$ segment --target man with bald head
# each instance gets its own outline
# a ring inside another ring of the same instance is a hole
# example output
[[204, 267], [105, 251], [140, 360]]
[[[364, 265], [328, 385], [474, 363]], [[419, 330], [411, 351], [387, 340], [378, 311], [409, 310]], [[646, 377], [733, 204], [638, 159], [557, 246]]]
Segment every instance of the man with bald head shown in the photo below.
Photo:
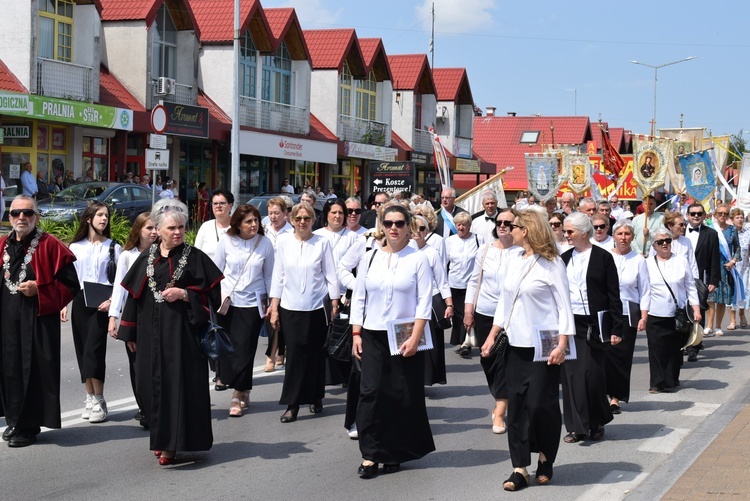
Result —
[[437, 223], [435, 233], [444, 238], [457, 233], [453, 218], [458, 213], [467, 211], [458, 206], [455, 205], [456, 195], [455, 189], [451, 188], [444, 188], [441, 193], [441, 209], [437, 214]]

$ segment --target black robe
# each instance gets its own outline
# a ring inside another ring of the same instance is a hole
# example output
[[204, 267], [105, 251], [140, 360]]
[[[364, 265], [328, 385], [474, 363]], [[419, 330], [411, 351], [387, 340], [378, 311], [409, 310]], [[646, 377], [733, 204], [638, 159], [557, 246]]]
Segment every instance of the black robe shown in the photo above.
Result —
[[[23, 430], [33, 430], [37, 432], [39, 427], [61, 428], [60, 391], [60, 379], [61, 327], [59, 312], [78, 292], [79, 285], [73, 262], [76, 258], [58, 239], [46, 233], [42, 238], [29, 266], [25, 281], [36, 280], [38, 285], [38, 296], [28, 297], [20, 293], [11, 294], [0, 272], [0, 416], [5, 416], [7, 424]], [[19, 243], [12, 234], [0, 240], [0, 257], [6, 246], [10, 257], [10, 280], [17, 282], [26, 252], [36, 233], [35, 230]]]
[[[221, 272], [206, 254], [193, 246], [182, 276], [174, 286], [188, 290], [189, 302], [179, 301], [157, 303], [147, 283], [146, 271], [149, 252], [145, 252], [135, 261], [121, 284], [130, 293], [126, 301], [118, 336], [122, 341], [136, 341], [136, 388], [150, 431], [150, 446], [151, 450], [186, 451], [210, 450], [213, 441], [208, 380], [208, 364], [199, 347], [199, 334], [209, 320], [206, 306], [209, 296], [213, 306], [220, 305], [220, 289], [217, 285], [223, 277]], [[168, 259], [162, 258], [157, 248], [154, 266], [154, 277], [157, 291], [163, 291], [177, 268], [185, 245], [180, 245], [170, 251]]]

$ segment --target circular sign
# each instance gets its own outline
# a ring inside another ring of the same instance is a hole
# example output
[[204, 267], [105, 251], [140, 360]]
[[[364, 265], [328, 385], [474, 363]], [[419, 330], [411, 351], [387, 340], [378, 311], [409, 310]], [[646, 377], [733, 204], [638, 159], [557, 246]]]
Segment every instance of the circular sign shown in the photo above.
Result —
[[167, 111], [163, 105], [160, 104], [153, 107], [151, 115], [151, 124], [154, 131], [159, 134], [163, 133], [166, 129], [168, 124]]

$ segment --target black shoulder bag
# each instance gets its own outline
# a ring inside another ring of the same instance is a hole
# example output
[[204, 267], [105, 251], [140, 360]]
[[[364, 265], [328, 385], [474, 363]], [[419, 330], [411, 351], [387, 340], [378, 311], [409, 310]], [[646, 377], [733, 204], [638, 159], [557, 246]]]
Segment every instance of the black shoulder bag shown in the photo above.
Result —
[[657, 256], [654, 256], [656, 266], [675, 303], [676, 308], [675, 313], [675, 331], [679, 333], [691, 333], [693, 322], [689, 317], [687, 310], [688, 305], [687, 301], [684, 308], [679, 306], [677, 299], [671, 288], [665, 278], [658, 264]]
[[226, 331], [217, 321], [215, 311], [210, 299], [207, 296], [209, 315], [209, 320], [206, 326], [200, 335], [200, 346], [201, 350], [206, 357], [214, 361], [228, 358], [234, 351], [232, 344]]
[[109, 262], [107, 263], [106, 272], [108, 281], [114, 285], [116, 273], [115, 247], [115, 242], [112, 238], [109, 250]]

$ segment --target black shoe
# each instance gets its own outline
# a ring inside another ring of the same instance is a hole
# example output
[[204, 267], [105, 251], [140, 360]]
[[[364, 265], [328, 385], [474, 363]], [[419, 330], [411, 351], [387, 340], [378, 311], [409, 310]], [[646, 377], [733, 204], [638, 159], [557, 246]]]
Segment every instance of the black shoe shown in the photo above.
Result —
[[2, 438], [4, 441], [8, 441], [18, 433], [18, 431], [15, 427], [9, 426], [3, 431]]
[[9, 442], [9, 447], [17, 448], [24, 447], [32, 445], [37, 442], [37, 438], [36, 434], [19, 433], [12, 437]]
[[361, 478], [365, 479], [372, 478], [377, 476], [378, 470], [378, 463], [374, 463], [368, 466], [361, 464], [360, 465], [357, 472]]
[[289, 423], [293, 422], [297, 420], [297, 415], [299, 410], [299, 406], [288, 406], [286, 411], [280, 418], [280, 423]]
[[395, 463], [391, 464], [384, 464], [382, 470], [384, 474], [394, 473], [399, 471], [401, 465], [398, 463]]
[[145, 417], [140, 420], [139, 421], [140, 426], [147, 430], [149, 429], [149, 425], [148, 421]]
[[694, 351], [690, 351], [688, 354], [687, 361], [690, 362], [696, 362], [698, 359], [697, 353]]
[[457, 351], [458, 354], [463, 358], [470, 358], [471, 354], [471, 347], [469, 346], [461, 346]]
[[313, 404], [309, 405], [309, 410], [311, 413], [316, 414], [321, 413], [323, 409], [322, 400], [318, 400]]
[[224, 391], [228, 389], [229, 388], [228, 385], [222, 384], [215, 384], [214, 388], [216, 392], [217, 391]]
[[139, 410], [133, 417], [134, 420], [139, 421], [143, 420], [144, 418], [144, 416], [143, 411], [139, 409]]
[[602, 439], [605, 431], [604, 426], [600, 426], [590, 431], [590, 436], [591, 440], [596, 441], [598, 441]]
[[616, 415], [621, 414], [621, 409], [619, 405], [615, 404], [610, 404], [610, 409], [612, 413], [612, 414]]

